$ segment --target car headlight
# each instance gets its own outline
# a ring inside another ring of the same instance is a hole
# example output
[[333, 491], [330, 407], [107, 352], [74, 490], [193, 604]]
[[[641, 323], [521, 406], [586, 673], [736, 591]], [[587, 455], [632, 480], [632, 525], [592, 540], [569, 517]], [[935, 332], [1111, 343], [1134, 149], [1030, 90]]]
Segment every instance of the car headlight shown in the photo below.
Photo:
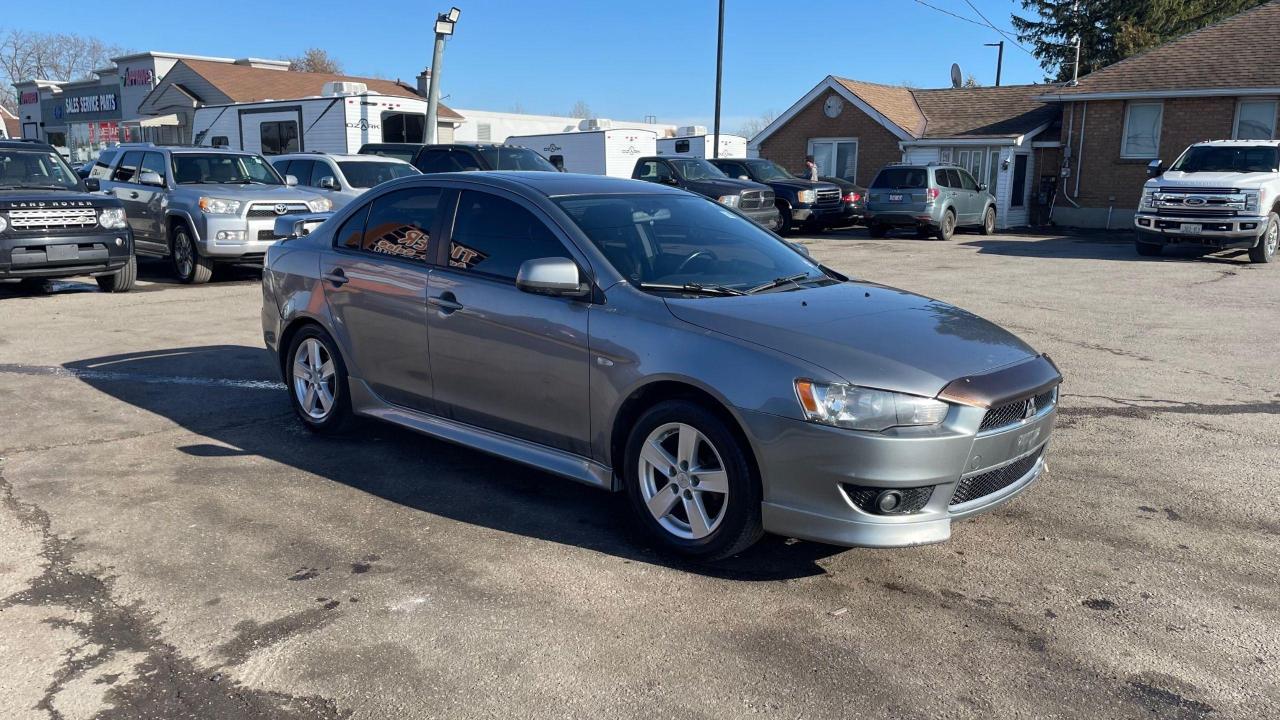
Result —
[[808, 421], [858, 430], [879, 431], [898, 426], [921, 426], [938, 424], [944, 420], [949, 408], [949, 404], [934, 399], [838, 383], [826, 384], [803, 380], [795, 380], [795, 389], [802, 409]]
[[307, 201], [307, 205], [312, 212], [326, 212], [332, 209], [332, 202], [327, 198], [322, 197]]
[[124, 208], [104, 208], [99, 217], [99, 223], [103, 228], [112, 229], [121, 229], [127, 226], [127, 220]]
[[802, 190], [798, 192], [798, 203], [811, 204], [816, 201], [816, 190], [811, 189], [807, 190]]
[[198, 201], [199, 208], [205, 213], [219, 215], [234, 215], [238, 214], [242, 205], [242, 201], [210, 197], [200, 197]]
[[718, 202], [729, 207], [738, 207], [740, 202], [740, 197], [736, 193], [731, 195], [723, 195], [717, 198]]
[[1256, 211], [1260, 205], [1260, 192], [1256, 191], [1246, 191], [1245, 196], [1245, 209], [1251, 211]]
[[1155, 205], [1155, 193], [1151, 190], [1144, 190], [1143, 194], [1140, 201], [1140, 208], [1154, 209]]
[[0, 233], [2, 233], [6, 230], [8, 226], [8, 222], [4, 215], [0, 215]]

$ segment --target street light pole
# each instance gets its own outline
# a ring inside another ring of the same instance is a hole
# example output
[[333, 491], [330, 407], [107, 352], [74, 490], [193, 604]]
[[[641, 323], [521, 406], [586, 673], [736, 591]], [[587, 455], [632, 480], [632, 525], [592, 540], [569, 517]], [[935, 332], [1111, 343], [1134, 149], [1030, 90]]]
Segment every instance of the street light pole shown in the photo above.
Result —
[[719, 11], [715, 92], [713, 152], [713, 158], [719, 158], [719, 145], [721, 122], [721, 103], [722, 81], [723, 53], [724, 25], [725, 4], [724, 0], [719, 0]]
[[454, 6], [448, 13], [438, 14], [435, 24], [435, 39], [429, 81], [428, 104], [424, 137], [426, 143], [432, 144], [437, 142], [438, 113], [439, 99], [439, 86], [441, 74], [441, 66], [445, 40], [453, 34], [456, 23], [460, 15], [460, 10]]
[[1003, 57], [1004, 41], [1002, 40], [997, 43], [986, 43], [985, 46], [992, 47], [998, 47], [998, 53], [997, 68], [995, 82], [996, 87], [1000, 87], [1001, 78]]

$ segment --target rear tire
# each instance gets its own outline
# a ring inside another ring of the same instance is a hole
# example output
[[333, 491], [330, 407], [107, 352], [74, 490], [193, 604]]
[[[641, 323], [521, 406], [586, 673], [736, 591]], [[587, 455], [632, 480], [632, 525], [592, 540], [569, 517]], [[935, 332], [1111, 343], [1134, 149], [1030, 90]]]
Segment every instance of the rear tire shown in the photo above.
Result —
[[947, 209], [944, 213], [939, 226], [935, 233], [936, 238], [943, 241], [949, 241], [952, 237], [954, 233], [956, 225], [956, 216], [953, 210]]
[[132, 290], [135, 284], [137, 275], [137, 263], [136, 256], [131, 254], [125, 266], [113, 273], [95, 278], [98, 285], [102, 291], [110, 293], [122, 293]]
[[1280, 245], [1280, 215], [1272, 211], [1269, 215], [1267, 225], [1255, 246], [1249, 250], [1249, 258], [1252, 263], [1265, 264], [1273, 261]]
[[189, 229], [185, 224], [179, 223], [174, 227], [170, 250], [170, 254], [175, 274], [181, 283], [188, 284], [205, 284], [212, 278], [213, 262], [200, 254]]
[[637, 520], [663, 549], [689, 557], [707, 560], [723, 559], [745, 550], [762, 537], [761, 484], [740, 441], [722, 418], [702, 405], [686, 400], [667, 400], [642, 413], [630, 431], [620, 475]]
[[351, 407], [347, 371], [336, 343], [329, 334], [317, 325], [307, 325], [298, 331], [291, 340], [287, 353], [282, 359], [286, 384], [295, 414], [307, 429], [318, 434], [341, 435], [353, 425], [354, 415]]
[[993, 235], [995, 231], [996, 212], [994, 207], [988, 207], [983, 216], [983, 222], [980, 228], [980, 233], [985, 236]]
[[872, 223], [868, 225], [869, 236], [873, 238], [882, 238], [886, 236], [887, 232], [887, 228], [883, 224], [877, 223]]

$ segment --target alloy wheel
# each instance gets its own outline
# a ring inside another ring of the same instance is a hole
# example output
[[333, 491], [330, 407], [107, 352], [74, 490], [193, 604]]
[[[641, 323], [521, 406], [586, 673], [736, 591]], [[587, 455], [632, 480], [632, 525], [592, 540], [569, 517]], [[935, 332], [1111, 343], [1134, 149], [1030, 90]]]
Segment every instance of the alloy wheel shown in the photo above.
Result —
[[1268, 225], [1265, 238], [1267, 256], [1271, 256], [1275, 254], [1280, 243], [1280, 224], [1272, 222]]
[[175, 266], [181, 278], [185, 279], [192, 276], [194, 267], [193, 252], [193, 248], [189, 238], [185, 232], [180, 232], [175, 235], [173, 253]]
[[640, 492], [648, 511], [661, 527], [673, 536], [688, 540], [699, 540], [712, 534], [723, 523], [728, 507], [729, 484], [726, 468], [717, 449], [703, 433], [686, 423], [667, 423], [654, 429], [646, 439], [640, 453], [639, 464]]
[[292, 371], [293, 389], [297, 401], [303, 412], [313, 420], [322, 421], [329, 415], [335, 405], [337, 390], [337, 378], [335, 364], [327, 348], [317, 338], [308, 338], [299, 345], [295, 353]]

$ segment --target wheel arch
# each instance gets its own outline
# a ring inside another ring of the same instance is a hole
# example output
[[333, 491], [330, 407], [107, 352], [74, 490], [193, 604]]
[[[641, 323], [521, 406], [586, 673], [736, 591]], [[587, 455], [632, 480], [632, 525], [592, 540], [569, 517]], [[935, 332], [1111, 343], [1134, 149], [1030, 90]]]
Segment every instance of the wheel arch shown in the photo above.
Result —
[[278, 340], [276, 356], [278, 367], [283, 377], [288, 377], [285, 373], [286, 368], [285, 364], [293, 339], [300, 330], [307, 326], [316, 326], [332, 337], [328, 329], [317, 317], [300, 314], [289, 320], [282, 329]]

